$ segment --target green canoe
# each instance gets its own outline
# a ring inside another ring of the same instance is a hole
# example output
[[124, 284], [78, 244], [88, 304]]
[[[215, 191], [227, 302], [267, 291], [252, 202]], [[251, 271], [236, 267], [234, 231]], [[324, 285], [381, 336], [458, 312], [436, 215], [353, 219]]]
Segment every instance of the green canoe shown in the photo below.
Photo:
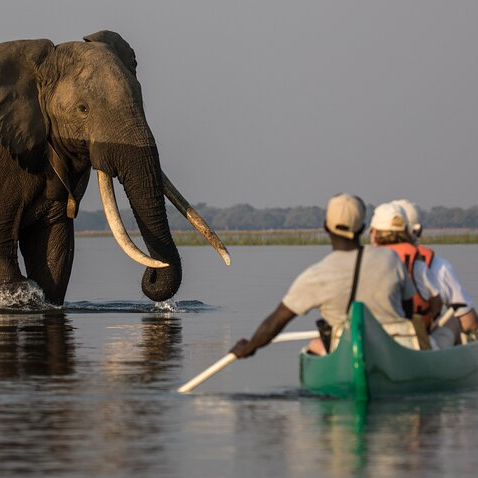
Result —
[[348, 319], [336, 350], [324, 357], [308, 354], [303, 350], [300, 355], [300, 379], [303, 388], [309, 392], [341, 398], [354, 398], [360, 400], [374, 398], [409, 394], [474, 389], [478, 388], [478, 342], [453, 347], [441, 350], [420, 351], [402, 346], [387, 334], [363, 303], [354, 302], [351, 307]]

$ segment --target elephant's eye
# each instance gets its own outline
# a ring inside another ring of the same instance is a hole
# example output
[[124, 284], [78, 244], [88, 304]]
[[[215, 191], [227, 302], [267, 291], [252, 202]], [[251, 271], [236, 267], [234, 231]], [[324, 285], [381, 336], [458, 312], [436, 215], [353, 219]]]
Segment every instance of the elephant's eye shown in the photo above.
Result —
[[78, 109], [81, 113], [85, 114], [89, 111], [87, 106], [83, 104], [79, 104], [81, 105], [78, 105]]

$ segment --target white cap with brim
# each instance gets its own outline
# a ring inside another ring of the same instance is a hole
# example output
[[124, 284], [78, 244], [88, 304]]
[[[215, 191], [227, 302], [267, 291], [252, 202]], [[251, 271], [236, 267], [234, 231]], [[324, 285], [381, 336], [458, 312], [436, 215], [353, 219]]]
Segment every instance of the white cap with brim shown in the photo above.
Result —
[[409, 224], [406, 213], [402, 207], [395, 203], [384, 203], [377, 207], [375, 210], [371, 221], [370, 228], [379, 231], [396, 231], [400, 232], [409, 229]]
[[363, 201], [357, 197], [347, 194], [339, 194], [331, 198], [328, 203], [326, 214], [325, 224], [328, 231], [336, 235], [349, 239], [353, 239], [355, 235], [364, 227], [365, 215], [365, 207]]
[[392, 203], [396, 204], [403, 208], [406, 214], [410, 227], [411, 232], [418, 235], [422, 231], [422, 227], [419, 210], [416, 204], [406, 199], [402, 199], [398, 200], [394, 200]]

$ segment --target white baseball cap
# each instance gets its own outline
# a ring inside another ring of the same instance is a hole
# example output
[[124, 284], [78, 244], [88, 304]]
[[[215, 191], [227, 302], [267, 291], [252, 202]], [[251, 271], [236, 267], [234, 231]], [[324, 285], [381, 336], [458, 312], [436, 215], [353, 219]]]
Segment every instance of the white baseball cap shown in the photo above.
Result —
[[406, 199], [402, 199], [398, 200], [395, 200], [391, 203], [398, 204], [405, 212], [410, 225], [410, 232], [415, 235], [419, 236], [422, 230], [422, 226], [421, 222], [420, 213], [418, 208], [416, 204]]
[[370, 227], [379, 231], [402, 231], [409, 230], [409, 224], [407, 216], [403, 208], [395, 203], [385, 203], [380, 205], [375, 210], [371, 222]]
[[329, 201], [327, 206], [325, 224], [328, 230], [334, 234], [349, 239], [353, 239], [356, 233], [363, 229], [365, 220], [365, 204], [360, 198], [347, 194], [343, 193], [332, 197]]

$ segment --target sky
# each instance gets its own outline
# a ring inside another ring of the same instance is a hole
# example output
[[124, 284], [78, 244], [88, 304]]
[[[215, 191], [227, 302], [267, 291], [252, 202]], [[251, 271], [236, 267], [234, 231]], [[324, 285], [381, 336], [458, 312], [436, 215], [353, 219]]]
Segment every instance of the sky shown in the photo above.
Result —
[[[86, 35], [106, 28], [120, 33], [135, 49], [147, 118], [160, 149], [161, 164], [165, 172], [192, 204], [203, 202], [219, 208], [247, 202], [257, 208], [326, 205], [329, 196], [341, 191], [360, 195], [368, 203], [376, 204], [405, 196], [425, 209], [440, 205], [467, 208], [478, 204], [478, 2], [455, 0], [349, 0], [136, 0], [3, 0], [0, 21], [0, 41], [33, 38], [49, 38], [55, 43], [82, 39]], [[96, 182], [93, 176], [82, 204], [84, 210], [101, 209]], [[120, 195], [120, 207], [126, 207], [126, 200]]]

